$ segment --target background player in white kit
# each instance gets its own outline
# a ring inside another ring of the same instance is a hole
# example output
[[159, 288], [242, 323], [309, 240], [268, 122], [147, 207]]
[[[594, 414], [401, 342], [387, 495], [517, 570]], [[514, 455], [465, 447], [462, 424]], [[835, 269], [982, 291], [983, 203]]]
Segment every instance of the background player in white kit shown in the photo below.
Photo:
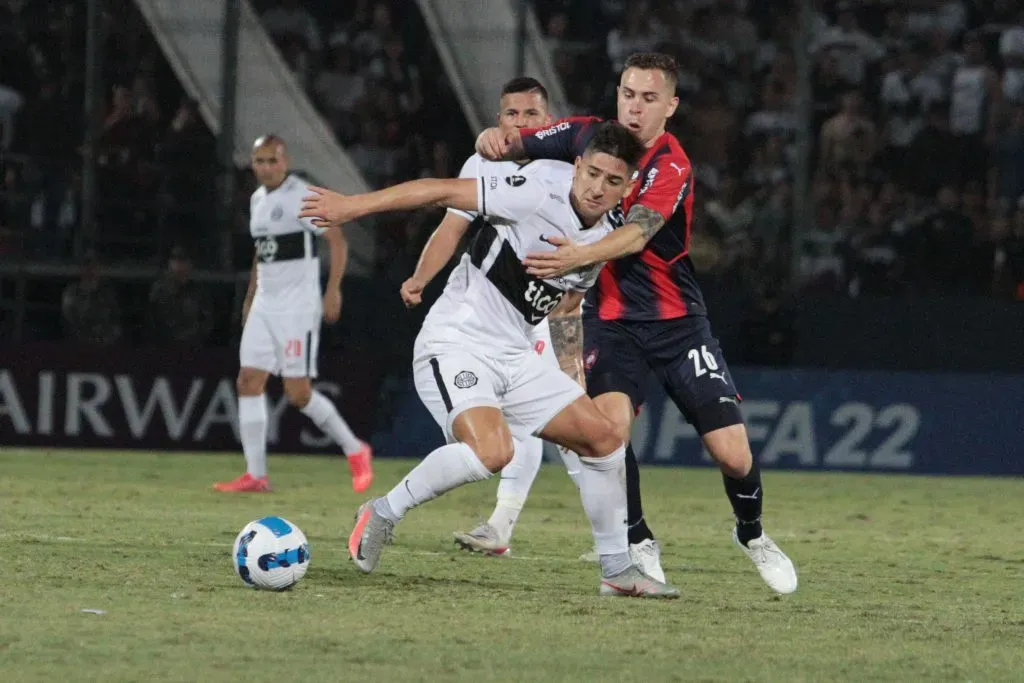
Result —
[[[347, 455], [356, 492], [365, 491], [372, 483], [371, 448], [354, 435], [328, 398], [312, 388], [311, 380], [317, 376], [317, 357], [321, 319], [333, 324], [339, 318], [341, 306], [341, 283], [347, 258], [347, 245], [340, 228], [325, 229], [314, 226], [311, 221], [298, 218], [303, 195], [307, 194], [308, 184], [288, 172], [288, 160], [285, 142], [275, 135], [258, 138], [253, 145], [252, 168], [260, 186], [251, 197], [250, 229], [256, 251], [248, 291], [243, 308], [243, 332], [240, 345], [240, 371], [237, 379], [239, 432], [247, 467], [246, 473], [234, 480], [214, 484], [216, 490], [230, 492], [269, 492], [266, 457], [267, 409], [264, 392], [269, 374], [280, 374], [287, 399], [339, 445]], [[321, 301], [320, 264], [317, 254], [318, 235], [324, 236], [330, 250], [330, 274]]]
[[[543, 458], [543, 444], [540, 438], [529, 436], [521, 439], [515, 438], [513, 459], [501, 470], [495, 509], [487, 522], [468, 532], [455, 532], [455, 540], [460, 546], [468, 550], [499, 556], [508, 555], [512, 533]], [[404, 282], [401, 288], [401, 295], [406, 306], [411, 308], [421, 304], [423, 290], [452, 258], [459, 244], [477, 217], [475, 213], [449, 208], [444, 218], [427, 242], [413, 275]], [[541, 127], [551, 122], [547, 91], [538, 80], [527, 77], [511, 79], [502, 87], [497, 117], [498, 125], [502, 130]], [[490, 163], [492, 172], [506, 177], [518, 176], [531, 180], [552, 166], [546, 163], [487, 162], [475, 153], [464, 164], [458, 177], [474, 179], [481, 177], [480, 164]], [[550, 335], [548, 322], [546, 318], [532, 329], [531, 340], [534, 350], [554, 368], [560, 367]], [[579, 467], [578, 459], [572, 454], [566, 463], [575, 482]], [[579, 382], [584, 381], [581, 367], [564, 369]]]
[[575, 164], [541, 178], [501, 175], [501, 167], [483, 163], [479, 179], [420, 180], [349, 198], [317, 187], [304, 204], [302, 216], [317, 218], [317, 225], [336, 225], [372, 213], [440, 205], [478, 213], [488, 218], [428, 315], [415, 344], [413, 368], [417, 392], [446, 435], [448, 443], [432, 452], [385, 496], [361, 505], [348, 547], [353, 560], [364, 573], [375, 570], [394, 527], [409, 510], [466, 483], [482, 480], [506, 466], [513, 456], [513, 432], [520, 438], [534, 434], [580, 454], [579, 489], [600, 555], [602, 575], [600, 594], [678, 598], [679, 591], [646, 575], [630, 561], [626, 530], [625, 445], [579, 384], [538, 357], [531, 346], [531, 328], [559, 307], [574, 309], [580, 305], [584, 291], [596, 281], [600, 265], [584, 268], [547, 281], [527, 275], [521, 259], [532, 249], [552, 248], [546, 240], [558, 236], [584, 244], [596, 241], [613, 230], [606, 215], [632, 187], [636, 164], [645, 151], [626, 129], [613, 123], [598, 131]]

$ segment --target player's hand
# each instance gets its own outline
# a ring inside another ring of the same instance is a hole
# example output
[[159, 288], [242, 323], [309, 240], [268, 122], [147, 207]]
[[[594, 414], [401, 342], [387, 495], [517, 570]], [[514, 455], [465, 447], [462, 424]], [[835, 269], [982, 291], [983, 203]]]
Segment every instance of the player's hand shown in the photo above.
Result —
[[422, 304], [422, 294], [426, 284], [414, 276], [409, 278], [402, 284], [400, 292], [404, 305], [410, 309]]
[[349, 197], [322, 187], [310, 186], [309, 189], [311, 193], [303, 198], [301, 209], [300, 218], [312, 218], [314, 225], [321, 228], [338, 227], [358, 217], [353, 203]]
[[565, 274], [586, 265], [584, 258], [579, 246], [562, 236], [550, 236], [543, 239], [557, 248], [553, 251], [529, 253], [523, 261], [529, 275], [544, 279], [548, 279]]
[[342, 297], [340, 289], [328, 289], [325, 293], [323, 299], [323, 308], [324, 318], [327, 323], [332, 324], [339, 321], [342, 304]]
[[250, 312], [252, 301], [248, 299], [244, 301], [242, 310], [241, 319], [242, 326], [244, 327]]
[[501, 161], [508, 150], [506, 135], [500, 128], [494, 127], [485, 130], [477, 137], [476, 148], [476, 152], [486, 159], [493, 161]]

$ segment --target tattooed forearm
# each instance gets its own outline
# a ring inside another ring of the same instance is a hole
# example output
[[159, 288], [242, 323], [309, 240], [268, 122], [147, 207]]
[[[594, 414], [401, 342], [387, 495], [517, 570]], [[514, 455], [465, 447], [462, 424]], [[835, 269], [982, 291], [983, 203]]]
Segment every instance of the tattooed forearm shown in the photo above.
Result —
[[665, 220], [661, 214], [650, 208], [639, 204], [633, 206], [628, 213], [626, 220], [627, 224], [636, 224], [641, 230], [645, 240], [650, 240], [664, 224]]
[[578, 306], [575, 310], [553, 314], [549, 319], [551, 341], [561, 369], [581, 386], [585, 388], [585, 379], [582, 355], [583, 345], [583, 328], [581, 314]]

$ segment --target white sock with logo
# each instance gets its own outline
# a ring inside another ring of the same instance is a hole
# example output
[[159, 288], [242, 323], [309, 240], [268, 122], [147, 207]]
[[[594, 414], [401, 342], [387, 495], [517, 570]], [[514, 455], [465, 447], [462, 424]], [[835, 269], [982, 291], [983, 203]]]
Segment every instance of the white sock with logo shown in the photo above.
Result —
[[247, 466], [247, 473], [256, 478], [261, 478], [267, 476], [267, 460], [266, 445], [268, 416], [267, 407], [264, 394], [256, 396], [240, 396], [238, 400], [239, 434]]
[[312, 420], [315, 425], [319, 428], [341, 447], [346, 456], [359, 452], [363, 446], [362, 442], [357, 438], [348, 425], [338, 412], [333, 402], [321, 393], [313, 390], [309, 402], [300, 411]]
[[608, 577], [616, 575], [629, 568], [627, 506], [627, 497], [625, 481], [625, 444], [610, 455], [602, 458], [579, 457], [581, 468], [578, 480], [584, 509], [591, 523], [595, 546], [600, 557], [603, 576]]
[[509, 541], [520, 514], [539, 469], [543, 456], [543, 443], [539, 438], [530, 436], [522, 440], [514, 439], [514, 454], [512, 460], [501, 471], [497, 494], [497, 504], [488, 522], [496, 530], [504, 543]]
[[462, 443], [453, 443], [441, 447], [433, 451], [384, 497], [375, 501], [375, 508], [378, 513], [393, 522], [399, 522], [409, 510], [464, 484], [489, 478], [492, 473], [487, 469], [469, 446]]
[[570, 477], [575, 485], [579, 488], [579, 479], [581, 467], [580, 459], [578, 455], [572, 451], [561, 446], [556, 446], [558, 452], [567, 470], [567, 473]]

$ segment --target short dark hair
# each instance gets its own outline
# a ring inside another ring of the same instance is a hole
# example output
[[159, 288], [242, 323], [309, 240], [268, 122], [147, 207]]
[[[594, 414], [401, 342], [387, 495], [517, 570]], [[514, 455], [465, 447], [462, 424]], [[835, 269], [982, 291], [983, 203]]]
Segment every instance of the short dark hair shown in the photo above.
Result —
[[501, 96], [518, 93], [535, 93], [540, 95], [546, 104], [548, 101], [548, 92], [544, 86], [537, 80], [531, 77], [517, 77], [510, 80], [504, 84], [501, 90]]
[[633, 53], [625, 60], [624, 70], [631, 68], [643, 70], [661, 70], [670, 85], [674, 93], [678, 80], [676, 60], [670, 55], [663, 53], [649, 52]]
[[646, 151], [644, 147], [626, 127], [614, 122], [602, 123], [587, 145], [584, 154], [604, 153], [622, 160], [630, 169], [635, 169]]

